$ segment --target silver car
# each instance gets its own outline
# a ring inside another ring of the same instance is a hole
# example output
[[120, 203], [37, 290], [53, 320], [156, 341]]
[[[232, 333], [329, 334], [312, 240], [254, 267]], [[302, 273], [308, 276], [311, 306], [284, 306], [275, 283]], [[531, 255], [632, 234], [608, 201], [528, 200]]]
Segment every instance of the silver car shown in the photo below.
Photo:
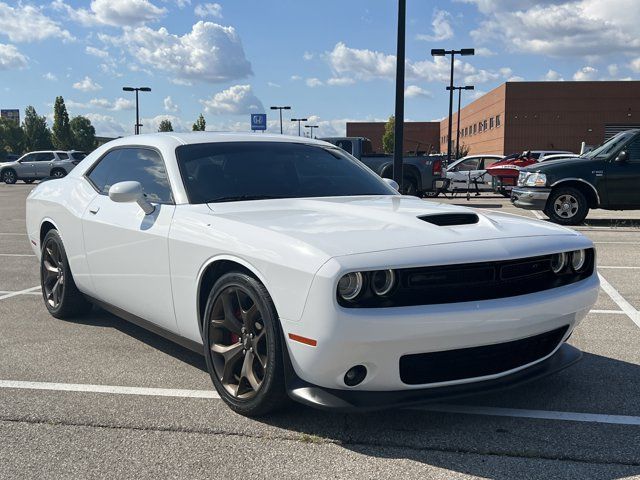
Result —
[[0, 167], [0, 180], [8, 184], [14, 184], [18, 179], [28, 183], [48, 177], [59, 178], [63, 177], [69, 173], [85, 156], [84, 152], [70, 151], [72, 152], [60, 151], [38, 151], [25, 154], [17, 160], [13, 162], [3, 163]]

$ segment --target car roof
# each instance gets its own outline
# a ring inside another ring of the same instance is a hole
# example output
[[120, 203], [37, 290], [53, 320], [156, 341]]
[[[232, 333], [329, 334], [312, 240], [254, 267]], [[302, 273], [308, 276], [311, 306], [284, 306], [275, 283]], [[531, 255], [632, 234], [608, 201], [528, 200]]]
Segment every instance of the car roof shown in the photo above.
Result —
[[145, 134], [118, 138], [107, 143], [109, 147], [134, 145], [163, 146], [169, 148], [174, 148], [181, 145], [208, 143], [229, 142], [283, 142], [336, 147], [330, 143], [305, 137], [274, 134], [246, 133], [234, 132], [188, 132], [184, 133], [170, 132]]

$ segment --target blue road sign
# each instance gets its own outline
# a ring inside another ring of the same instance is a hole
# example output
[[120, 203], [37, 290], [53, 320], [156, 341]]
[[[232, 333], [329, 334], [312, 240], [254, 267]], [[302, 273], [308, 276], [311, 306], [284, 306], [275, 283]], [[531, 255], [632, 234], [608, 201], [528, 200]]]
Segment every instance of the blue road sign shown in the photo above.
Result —
[[262, 113], [258, 114], [251, 114], [251, 130], [266, 130], [266, 125], [267, 121], [266, 118], [266, 114]]

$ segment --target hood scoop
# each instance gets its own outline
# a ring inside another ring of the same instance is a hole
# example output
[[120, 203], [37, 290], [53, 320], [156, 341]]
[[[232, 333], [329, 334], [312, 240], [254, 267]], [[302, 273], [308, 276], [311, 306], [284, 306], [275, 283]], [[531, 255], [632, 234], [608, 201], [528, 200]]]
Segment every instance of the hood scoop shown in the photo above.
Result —
[[479, 218], [477, 214], [473, 213], [445, 213], [441, 214], [437, 214], [418, 216], [419, 219], [432, 224], [440, 226], [451, 226], [475, 224], [479, 222]]

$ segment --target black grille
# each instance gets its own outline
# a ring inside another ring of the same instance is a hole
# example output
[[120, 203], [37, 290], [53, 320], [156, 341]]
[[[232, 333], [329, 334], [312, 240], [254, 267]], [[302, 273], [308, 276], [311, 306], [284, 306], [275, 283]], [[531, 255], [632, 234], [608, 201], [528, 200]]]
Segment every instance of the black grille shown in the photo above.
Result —
[[593, 274], [595, 257], [593, 249], [588, 249], [585, 267], [581, 272], [573, 272], [569, 266], [558, 274], [553, 273], [551, 266], [551, 255], [539, 256], [502, 261], [401, 269], [395, 270], [399, 282], [394, 291], [383, 297], [375, 296], [368, 287], [370, 276], [365, 272], [365, 290], [355, 301], [350, 302], [344, 301], [338, 294], [338, 302], [343, 306], [351, 308], [380, 308], [404, 306], [441, 304], [487, 300], [510, 297], [538, 292], [574, 283], [587, 278]]
[[558, 329], [534, 336], [509, 342], [484, 346], [428, 353], [405, 355], [400, 358], [400, 376], [403, 383], [412, 385], [437, 383], [492, 375], [508, 371], [529, 364], [547, 356], [559, 345], [569, 326], [564, 326]]

